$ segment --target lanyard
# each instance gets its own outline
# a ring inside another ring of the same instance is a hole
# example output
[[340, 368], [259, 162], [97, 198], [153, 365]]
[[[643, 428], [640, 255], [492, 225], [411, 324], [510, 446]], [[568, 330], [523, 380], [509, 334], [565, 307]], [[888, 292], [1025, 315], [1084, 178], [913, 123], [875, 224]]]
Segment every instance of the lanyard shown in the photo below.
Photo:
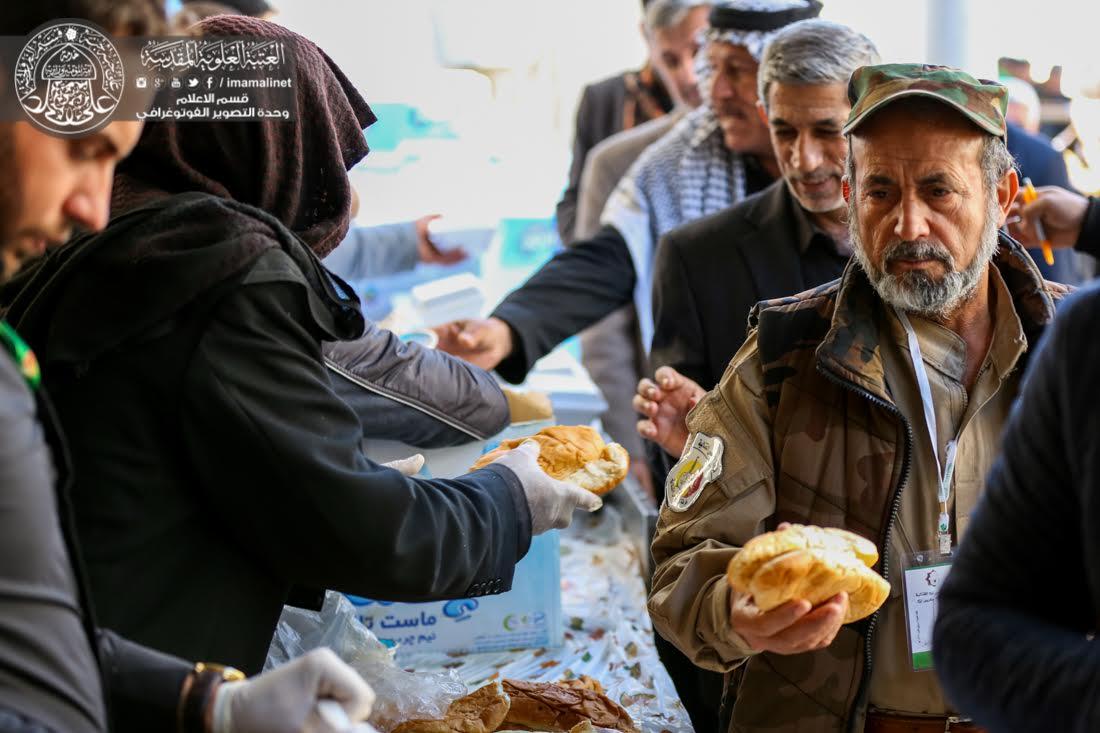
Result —
[[938, 436], [934, 403], [928, 378], [917, 336], [906, 314], [900, 310], [894, 309], [896, 314], [907, 334], [910, 355], [923, 405], [924, 420], [936, 462], [938, 482], [939, 481], [937, 497], [940, 504], [940, 512], [937, 525], [937, 536], [940, 554], [948, 554], [951, 548], [950, 519], [947, 506], [951, 495], [957, 448], [957, 440], [953, 439], [947, 443], [944, 460], [940, 460]]

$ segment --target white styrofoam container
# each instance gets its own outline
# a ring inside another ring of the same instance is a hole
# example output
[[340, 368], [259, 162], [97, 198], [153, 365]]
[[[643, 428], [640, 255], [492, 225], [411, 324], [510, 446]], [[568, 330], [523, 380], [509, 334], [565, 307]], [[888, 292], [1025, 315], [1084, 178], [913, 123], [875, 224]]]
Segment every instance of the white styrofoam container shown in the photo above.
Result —
[[412, 302], [420, 316], [424, 326], [431, 327], [455, 320], [478, 318], [481, 314], [485, 301], [479, 279], [471, 273], [463, 273], [453, 276], [431, 281], [413, 287], [410, 292]]
[[497, 230], [496, 226], [478, 226], [451, 222], [451, 217], [443, 217], [432, 221], [428, 223], [429, 236], [433, 245], [441, 251], [448, 251], [461, 248], [469, 257], [478, 257], [488, 249]]

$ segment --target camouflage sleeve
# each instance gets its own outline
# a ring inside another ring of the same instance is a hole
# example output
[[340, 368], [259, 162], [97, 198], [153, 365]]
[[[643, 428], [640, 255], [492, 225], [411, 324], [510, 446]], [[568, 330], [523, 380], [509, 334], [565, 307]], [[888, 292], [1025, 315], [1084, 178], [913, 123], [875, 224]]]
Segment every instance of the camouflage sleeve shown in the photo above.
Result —
[[701, 440], [716, 439], [722, 443], [720, 475], [687, 500], [676, 493], [676, 480], [669, 481], [652, 548], [655, 568], [649, 607], [655, 629], [701, 667], [720, 672], [730, 671], [753, 652], [729, 627], [729, 588], [724, 575], [729, 561], [748, 539], [764, 530], [764, 522], [775, 512], [775, 501], [770, 419], [764, 398], [762, 369], [756, 346], [755, 334], [751, 334], [728, 368], [718, 386], [705, 397], [687, 418], [691, 436], [686, 452], [670, 475], [674, 478], [693, 465], [692, 450]]

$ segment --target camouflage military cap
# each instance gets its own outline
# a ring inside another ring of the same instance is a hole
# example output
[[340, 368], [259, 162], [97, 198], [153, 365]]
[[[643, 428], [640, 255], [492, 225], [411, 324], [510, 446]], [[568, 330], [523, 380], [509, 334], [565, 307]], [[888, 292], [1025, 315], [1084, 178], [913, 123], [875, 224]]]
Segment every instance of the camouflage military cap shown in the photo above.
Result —
[[884, 64], [861, 67], [855, 70], [849, 82], [848, 95], [852, 108], [843, 132], [849, 135], [875, 112], [902, 98], [920, 96], [944, 103], [959, 112], [984, 131], [994, 136], [1004, 138], [1006, 134], [1006, 117], [1008, 94], [1006, 87], [995, 82], [977, 79], [960, 70], [943, 66], [912, 64]]

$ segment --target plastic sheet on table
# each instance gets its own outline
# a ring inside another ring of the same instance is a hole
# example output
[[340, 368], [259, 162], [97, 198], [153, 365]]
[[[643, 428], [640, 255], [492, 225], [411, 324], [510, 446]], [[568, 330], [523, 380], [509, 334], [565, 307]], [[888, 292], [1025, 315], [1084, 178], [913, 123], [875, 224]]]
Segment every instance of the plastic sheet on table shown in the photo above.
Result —
[[402, 660], [405, 667], [421, 671], [444, 670], [453, 672], [473, 690], [491, 680], [507, 678], [538, 681], [557, 681], [587, 675], [601, 682], [612, 699], [624, 706], [644, 733], [693, 733], [691, 722], [655, 649], [637, 551], [622, 530], [621, 517], [613, 507], [608, 506], [596, 515], [576, 516], [573, 526], [561, 535], [561, 568], [565, 638], [561, 648], [466, 654], [418, 654]]
[[466, 694], [467, 688], [453, 672], [443, 671], [412, 673], [397, 666], [391, 650], [381, 643], [356, 617], [355, 609], [344, 595], [328, 592], [321, 612], [285, 607], [272, 640], [264, 670], [274, 668], [316, 647], [327, 646], [357, 671], [374, 690], [377, 697], [369, 722], [382, 731], [389, 731], [405, 720], [417, 718], [439, 718], [453, 700]]

